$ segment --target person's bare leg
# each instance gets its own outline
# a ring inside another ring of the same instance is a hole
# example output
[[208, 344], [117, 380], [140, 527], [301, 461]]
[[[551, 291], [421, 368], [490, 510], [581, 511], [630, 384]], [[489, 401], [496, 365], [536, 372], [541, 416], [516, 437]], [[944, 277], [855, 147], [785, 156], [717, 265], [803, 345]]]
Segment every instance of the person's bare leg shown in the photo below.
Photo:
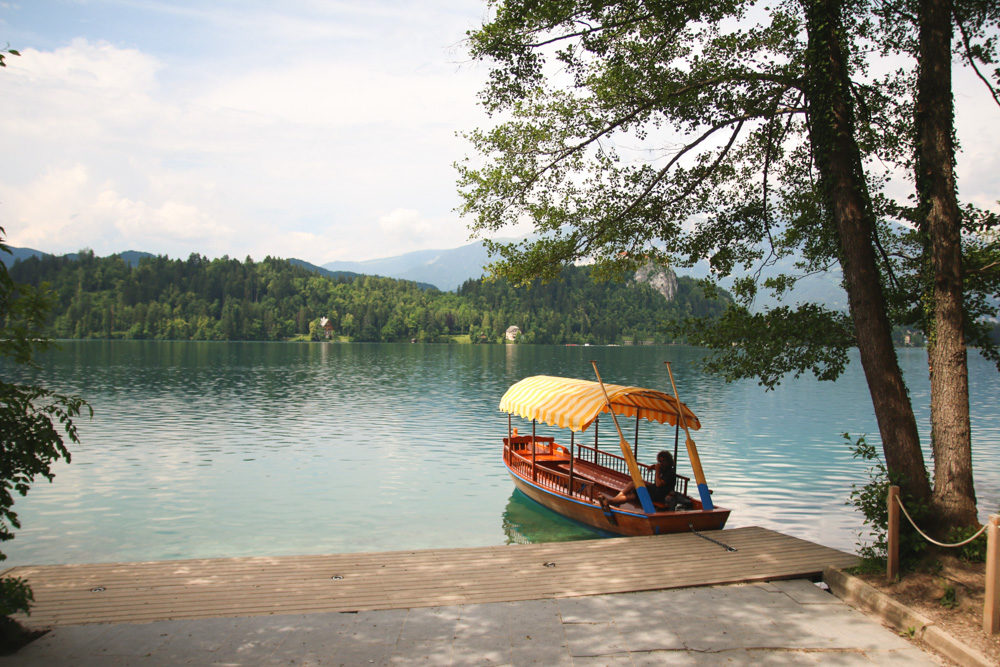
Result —
[[615, 496], [607, 499], [609, 503], [616, 504], [621, 504], [630, 500], [633, 500], [636, 496], [634, 482], [629, 482], [627, 486], [619, 493]]

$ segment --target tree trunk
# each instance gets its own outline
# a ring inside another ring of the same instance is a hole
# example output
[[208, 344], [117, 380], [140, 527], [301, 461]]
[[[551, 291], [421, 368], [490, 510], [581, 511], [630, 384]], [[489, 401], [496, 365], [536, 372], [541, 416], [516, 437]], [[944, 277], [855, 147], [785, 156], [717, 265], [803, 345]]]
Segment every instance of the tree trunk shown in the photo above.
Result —
[[890, 474], [896, 475], [904, 493], [916, 499], [929, 499], [930, 490], [915, 420], [894, 348], [873, 245], [874, 221], [855, 133], [845, 47], [840, 38], [844, 33], [841, 15], [842, 0], [803, 0], [808, 32], [806, 91], [809, 108], [809, 129], [822, 192], [839, 239], [841, 264], [862, 365], [868, 384]]
[[978, 521], [973, 483], [966, 342], [964, 334], [961, 229], [953, 166], [954, 152], [952, 137], [954, 119], [951, 80], [951, 0], [921, 0], [919, 11], [919, 65], [917, 87], [916, 124], [918, 145], [916, 182], [925, 226], [930, 242], [930, 254], [933, 273], [933, 328], [928, 352], [931, 384], [931, 421], [934, 464], [933, 516], [941, 533], [951, 526], [969, 526]]

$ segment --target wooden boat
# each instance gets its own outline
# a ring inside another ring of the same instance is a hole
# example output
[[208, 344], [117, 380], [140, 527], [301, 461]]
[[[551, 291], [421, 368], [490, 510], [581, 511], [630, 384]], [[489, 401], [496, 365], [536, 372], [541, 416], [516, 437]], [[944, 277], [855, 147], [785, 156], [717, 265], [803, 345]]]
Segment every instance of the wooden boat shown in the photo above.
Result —
[[[689, 408], [675, 397], [656, 390], [602, 383], [598, 374], [598, 382], [553, 376], [534, 376], [523, 379], [510, 387], [501, 400], [499, 409], [508, 413], [508, 436], [503, 439], [503, 461], [517, 488], [535, 501], [567, 517], [596, 528], [624, 535], [643, 535], [719, 529], [724, 527], [731, 510], [714, 506], [689, 429], [700, 429], [700, 421]], [[687, 452], [697, 487], [697, 496], [688, 495], [690, 478], [678, 474], [671, 505], [680, 500], [677, 507], [654, 503], [644, 485], [654, 483], [654, 467], [637, 462], [639, 424], [643, 420], [674, 425], [674, 460], [676, 464], [680, 428], [685, 428]], [[620, 441], [621, 454], [599, 449], [598, 418], [602, 413], [611, 415]], [[538, 421], [569, 431], [569, 442], [557, 443], [555, 438], [536, 434]], [[635, 485], [636, 500], [618, 505], [609, 505], [605, 499], [622, 491], [630, 481]], [[631, 446], [626, 440], [617, 419], [619, 415], [635, 418], [635, 443]], [[514, 415], [531, 421], [531, 435], [520, 435], [513, 425]], [[594, 424], [593, 446], [579, 442], [575, 436]]]

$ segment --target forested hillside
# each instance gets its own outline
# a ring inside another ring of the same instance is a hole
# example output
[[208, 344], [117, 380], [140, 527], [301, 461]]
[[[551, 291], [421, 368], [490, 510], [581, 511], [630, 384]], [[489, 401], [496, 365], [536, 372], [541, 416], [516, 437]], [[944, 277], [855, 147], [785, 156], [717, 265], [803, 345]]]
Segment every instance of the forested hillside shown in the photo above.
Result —
[[632, 282], [618, 283], [593, 282], [587, 267], [572, 267], [563, 272], [563, 279], [546, 284], [536, 281], [528, 288], [515, 288], [505, 281], [469, 280], [458, 289], [458, 295], [471, 302], [476, 310], [485, 314], [481, 326], [472, 332], [490, 337], [497, 328], [515, 324], [523, 330], [523, 342], [554, 343], [581, 342], [602, 343], [644, 341], [669, 342], [663, 329], [668, 320], [689, 316], [719, 316], [725, 308], [726, 301], [706, 299], [700, 287], [700, 281], [679, 276], [677, 293], [671, 302], [649, 286]]
[[615, 343], [639, 341], [667, 342], [664, 324], [675, 316], [720, 314], [725, 302], [705, 299], [695, 280], [680, 278], [676, 298], [671, 302], [648, 286], [632, 282], [594, 283], [586, 267], [568, 268], [562, 281], [516, 289], [505, 282], [468, 281], [455, 293], [424, 289], [410, 281], [365, 276], [330, 278], [285, 260], [268, 258], [260, 262], [223, 258], [211, 260], [195, 254], [183, 261], [160, 256], [142, 258], [134, 268], [118, 256], [99, 258], [86, 250], [73, 257], [30, 257], [10, 268], [14, 280], [32, 284], [49, 283], [55, 300], [50, 335], [65, 338], [104, 338], [206, 340], [281, 340], [324, 337], [319, 318], [329, 318], [334, 338], [356, 341], [447, 341], [467, 335], [472, 342], [500, 342], [508, 326], [517, 325], [522, 331], [521, 342], [550, 343]]

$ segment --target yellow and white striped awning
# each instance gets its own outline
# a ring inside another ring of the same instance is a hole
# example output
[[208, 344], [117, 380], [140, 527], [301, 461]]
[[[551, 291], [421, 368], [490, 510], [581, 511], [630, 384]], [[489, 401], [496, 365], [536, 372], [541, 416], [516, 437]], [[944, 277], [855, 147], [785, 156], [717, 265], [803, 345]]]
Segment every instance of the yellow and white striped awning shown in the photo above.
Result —
[[[579, 431], [585, 430], [599, 414], [609, 412], [599, 382], [551, 376], [532, 376], [519, 381], [509, 388], [500, 401], [499, 410], [529, 419], [538, 420], [553, 426]], [[678, 402], [674, 397], [659, 391], [637, 387], [604, 384], [616, 415], [637, 416], [649, 420], [674, 425], [678, 423]], [[700, 429], [700, 421], [686, 405], [680, 403], [689, 429]]]

